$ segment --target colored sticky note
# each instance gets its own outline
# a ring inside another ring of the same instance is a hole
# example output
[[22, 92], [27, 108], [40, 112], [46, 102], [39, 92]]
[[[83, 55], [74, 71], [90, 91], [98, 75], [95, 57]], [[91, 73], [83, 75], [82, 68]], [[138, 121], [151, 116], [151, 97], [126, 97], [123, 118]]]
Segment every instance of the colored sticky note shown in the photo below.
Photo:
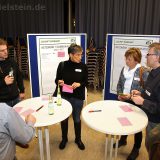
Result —
[[64, 84], [62, 88], [62, 91], [65, 92], [69, 93], [73, 93], [73, 89], [71, 85], [68, 85]]
[[129, 118], [124, 117], [121, 117], [117, 118], [121, 125], [124, 126], [129, 126], [133, 124], [127, 119]]
[[65, 52], [61, 52], [63, 51], [59, 52], [58, 53], [58, 57], [65, 57]]
[[44, 100], [49, 100], [49, 97], [44, 95], [42, 97], [41, 95], [41, 100], [46, 101]]
[[35, 111], [33, 109], [29, 109], [25, 111], [20, 114], [25, 117], [28, 115], [33, 113]]
[[121, 105], [120, 108], [125, 112], [129, 112], [133, 111], [129, 106], [125, 105]]
[[13, 108], [18, 114], [22, 109], [22, 107], [17, 107]]

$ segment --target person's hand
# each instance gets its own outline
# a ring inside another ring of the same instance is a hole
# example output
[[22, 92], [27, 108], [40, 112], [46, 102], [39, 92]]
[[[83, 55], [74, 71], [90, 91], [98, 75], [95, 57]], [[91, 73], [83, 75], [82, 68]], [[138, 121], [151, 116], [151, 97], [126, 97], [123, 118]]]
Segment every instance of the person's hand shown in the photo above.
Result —
[[74, 88], [72, 89], [77, 89], [75, 88], [80, 87], [80, 83], [74, 82], [71, 86]]
[[14, 77], [7, 75], [4, 80], [7, 86], [8, 85], [13, 84], [14, 78]]
[[36, 120], [36, 118], [32, 115], [30, 114], [25, 117], [25, 121], [26, 123], [31, 122], [34, 124], [35, 124]]
[[132, 90], [131, 92], [131, 96], [135, 95], [139, 95], [140, 97], [141, 93], [141, 92], [137, 90]]
[[118, 96], [118, 100], [123, 101], [124, 101], [123, 97], [119, 95]]
[[123, 101], [129, 100], [131, 97], [131, 95], [129, 94], [121, 94], [123, 95], [118, 95], [118, 100]]
[[132, 94], [131, 99], [135, 104], [139, 105], [143, 105], [144, 100], [145, 99], [138, 95], [133, 95]]
[[62, 80], [58, 80], [58, 84], [61, 86], [65, 85], [64, 84], [64, 81]]
[[19, 96], [20, 100], [23, 100], [25, 96], [25, 93], [20, 93]]

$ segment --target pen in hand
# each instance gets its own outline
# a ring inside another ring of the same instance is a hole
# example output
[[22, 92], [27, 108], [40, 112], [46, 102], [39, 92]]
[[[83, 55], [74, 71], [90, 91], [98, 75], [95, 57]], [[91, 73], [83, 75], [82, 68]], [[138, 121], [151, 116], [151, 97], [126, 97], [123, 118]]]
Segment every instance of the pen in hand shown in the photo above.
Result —
[[89, 112], [91, 113], [92, 112], [101, 112], [103, 110], [90, 110]]
[[42, 108], [45, 106], [43, 105], [37, 109], [36, 112], [37, 112]]

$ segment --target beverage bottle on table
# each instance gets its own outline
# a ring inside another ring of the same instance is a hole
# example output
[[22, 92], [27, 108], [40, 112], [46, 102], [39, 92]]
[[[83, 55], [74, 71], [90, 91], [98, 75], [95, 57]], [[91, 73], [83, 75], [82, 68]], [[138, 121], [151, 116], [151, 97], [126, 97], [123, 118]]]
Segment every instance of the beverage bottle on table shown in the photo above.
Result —
[[62, 101], [60, 88], [59, 84], [58, 84], [57, 97], [57, 106], [61, 106], [62, 105]]
[[53, 115], [54, 113], [54, 106], [53, 99], [52, 95], [49, 95], [48, 109], [48, 113], [49, 115]]

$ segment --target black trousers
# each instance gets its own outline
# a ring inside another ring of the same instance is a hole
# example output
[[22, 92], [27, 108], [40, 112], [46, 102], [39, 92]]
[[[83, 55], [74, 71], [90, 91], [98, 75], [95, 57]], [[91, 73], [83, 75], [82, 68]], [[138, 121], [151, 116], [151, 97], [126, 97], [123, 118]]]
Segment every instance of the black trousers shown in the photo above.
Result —
[[16, 155], [13, 160], [17, 160]]
[[[140, 149], [142, 141], [142, 132], [139, 132], [135, 134], [134, 137], [134, 148]], [[121, 135], [120, 141], [126, 141], [127, 139], [127, 135], [123, 135], [122, 137]]]
[[[68, 141], [68, 118], [66, 119], [65, 120], [61, 122], [61, 127], [62, 135], [62, 139]], [[81, 138], [81, 121], [79, 122], [74, 122], [75, 137], [75, 140], [80, 140]]]

